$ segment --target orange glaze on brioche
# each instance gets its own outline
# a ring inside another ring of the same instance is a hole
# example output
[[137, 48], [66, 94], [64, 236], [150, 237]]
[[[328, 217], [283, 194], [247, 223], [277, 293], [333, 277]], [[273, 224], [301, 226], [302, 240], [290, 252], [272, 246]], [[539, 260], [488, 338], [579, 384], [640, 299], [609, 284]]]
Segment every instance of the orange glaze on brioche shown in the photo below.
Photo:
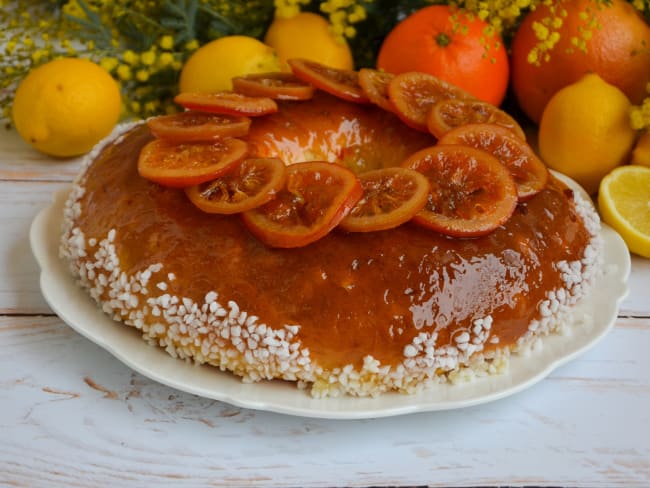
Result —
[[341, 163], [356, 172], [398, 165], [415, 151], [435, 144], [435, 138], [429, 134], [412, 130], [399, 121], [394, 115], [373, 105], [348, 103], [318, 90], [309, 102], [279, 102], [280, 110], [276, 113], [255, 119], [246, 138], [252, 155], [263, 157], [278, 157], [288, 164], [312, 160], [322, 160]]
[[[454, 239], [408, 223], [392, 230], [368, 233], [346, 233], [337, 229], [306, 248], [270, 249], [249, 234], [237, 216], [209, 215], [195, 208], [181, 190], [165, 188], [139, 177], [136, 168], [138, 152], [152, 137], [145, 125], [120, 129], [123, 133], [107, 140], [89, 156], [87, 169], [80, 176], [67, 203], [61, 251], [75, 276], [109, 315], [141, 330], [147, 340], [166, 349], [172, 355], [218, 366], [252, 381], [269, 378], [296, 380], [316, 397], [337, 394], [374, 395], [391, 390], [412, 392], [433, 382], [453, 380], [461, 373], [481, 374], [498, 371], [511, 351], [520, 349], [556, 328], [587, 288], [599, 265], [599, 220], [592, 207], [552, 176], [546, 190], [519, 205], [507, 224], [481, 239]], [[369, 105], [354, 105], [320, 94], [311, 102], [283, 103], [279, 113], [253, 120], [247, 140], [254, 155], [283, 157], [289, 163], [318, 157], [355, 165], [359, 154], [365, 158], [357, 168], [396, 165], [408, 154], [432, 142], [430, 137], [407, 128], [389, 113]]]

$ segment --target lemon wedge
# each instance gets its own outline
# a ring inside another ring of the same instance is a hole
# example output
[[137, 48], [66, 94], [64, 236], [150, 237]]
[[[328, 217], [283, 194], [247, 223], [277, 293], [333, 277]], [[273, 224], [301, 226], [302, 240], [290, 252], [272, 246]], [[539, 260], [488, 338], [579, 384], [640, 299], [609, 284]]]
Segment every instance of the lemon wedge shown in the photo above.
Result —
[[601, 181], [598, 198], [599, 207], [602, 219], [619, 233], [626, 243], [630, 251], [641, 256], [650, 258], [650, 168], [637, 165], [628, 165], [616, 168], [612, 171]]

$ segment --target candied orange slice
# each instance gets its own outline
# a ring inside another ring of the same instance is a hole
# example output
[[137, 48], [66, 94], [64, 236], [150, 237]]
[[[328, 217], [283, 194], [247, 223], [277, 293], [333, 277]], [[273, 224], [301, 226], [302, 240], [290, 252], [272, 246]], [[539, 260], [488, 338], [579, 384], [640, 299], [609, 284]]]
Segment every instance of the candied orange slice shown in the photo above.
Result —
[[253, 158], [245, 160], [218, 178], [184, 189], [187, 195], [192, 203], [203, 211], [208, 213], [227, 214], [240, 213], [262, 205], [271, 200], [284, 185], [286, 178], [286, 166], [282, 160], [275, 158]]
[[155, 139], [144, 146], [140, 153], [138, 161], [138, 171], [141, 176], [164, 186], [180, 188], [191, 186], [213, 179], [225, 173], [231, 168], [239, 163], [247, 154], [248, 146], [244, 141], [233, 138], [226, 138], [207, 143], [174, 143], [161, 139]]
[[284, 187], [275, 198], [264, 205], [243, 213], [242, 218], [249, 231], [263, 242], [272, 247], [289, 248], [305, 246], [323, 237], [343, 220], [361, 197], [363, 192], [361, 185], [355, 174], [346, 168], [337, 164], [319, 161], [292, 164], [287, 167], [287, 180]]
[[502, 126], [510, 130], [519, 138], [525, 141], [526, 137], [523, 130], [516, 120], [504, 111], [489, 103], [477, 100], [445, 99], [435, 103], [430, 110], [427, 122], [428, 128], [433, 135], [439, 139], [451, 130], [459, 126], [472, 123], [488, 123]]
[[272, 113], [277, 112], [278, 107], [275, 101], [267, 97], [250, 97], [239, 93], [225, 92], [217, 92], [213, 93], [181, 93], [174, 98], [175, 102], [188, 109], [221, 114], [245, 116], [260, 116]]
[[410, 220], [424, 207], [429, 194], [430, 185], [426, 177], [417, 171], [400, 167], [392, 167], [361, 173], [358, 177], [363, 188], [363, 195], [349, 214], [339, 225], [342, 229], [352, 232], [367, 232], [384, 230], [396, 227]]
[[388, 96], [391, 103], [395, 108], [395, 112], [402, 121], [411, 127], [421, 131], [428, 132], [427, 120], [432, 106], [440, 100], [453, 98], [464, 99], [475, 99], [472, 95], [457, 87], [429, 74], [418, 72], [406, 72], [395, 76], [388, 84]]
[[266, 97], [278, 100], [306, 100], [311, 99], [315, 90], [314, 86], [301, 80], [291, 73], [277, 72], [267, 73], [250, 74], [232, 79], [233, 87], [234, 91], [247, 96], [258, 97]]
[[506, 222], [512, 214], [517, 204], [517, 193], [514, 181], [505, 166], [497, 159], [485, 151], [460, 145], [438, 145], [417, 152], [408, 158], [401, 166], [411, 168], [424, 174], [429, 181], [431, 187], [425, 207], [412, 218], [414, 222], [444, 234], [456, 237], [476, 237], [488, 234]]
[[173, 142], [195, 142], [210, 141], [218, 138], [243, 136], [248, 133], [251, 121], [248, 117], [219, 114], [195, 111], [187, 111], [175, 114], [155, 117], [147, 120], [148, 127], [155, 136]]
[[386, 110], [391, 112], [395, 111], [389, 99], [388, 94], [388, 86], [390, 82], [395, 76], [394, 74], [373, 69], [368, 68], [364, 68], [359, 71], [358, 78], [358, 82], [367, 98], [373, 103]]
[[367, 103], [368, 100], [359, 83], [358, 75], [357, 71], [333, 68], [310, 60], [302, 59], [291, 59], [287, 61], [294, 75], [300, 79], [311, 84], [324, 91], [347, 101], [359, 103]]
[[537, 156], [528, 144], [517, 137], [509, 129], [493, 124], [468, 124], [456, 128], [447, 133], [439, 140], [439, 144], [459, 144], [483, 150], [498, 158], [509, 170], [515, 181], [519, 200], [522, 201], [530, 198], [544, 189], [548, 180], [548, 171], [545, 165]]

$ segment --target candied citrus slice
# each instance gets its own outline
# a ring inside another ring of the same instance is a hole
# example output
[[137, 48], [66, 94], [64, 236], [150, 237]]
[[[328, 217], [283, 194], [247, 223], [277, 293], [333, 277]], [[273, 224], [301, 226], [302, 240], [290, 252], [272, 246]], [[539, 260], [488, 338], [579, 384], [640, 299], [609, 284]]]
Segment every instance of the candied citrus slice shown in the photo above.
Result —
[[399, 118], [405, 123], [411, 127], [428, 133], [427, 119], [432, 106], [440, 100], [453, 98], [464, 99], [475, 99], [472, 95], [459, 88], [429, 74], [417, 72], [407, 72], [396, 75], [388, 85], [388, 96]]
[[247, 116], [261, 116], [276, 112], [278, 107], [275, 101], [267, 97], [250, 97], [239, 93], [225, 92], [216, 92], [214, 93], [180, 93], [174, 99], [175, 102], [188, 109], [221, 114]]
[[600, 184], [598, 198], [599, 210], [604, 221], [620, 234], [631, 252], [650, 259], [650, 168], [638, 165], [628, 165], [616, 168], [603, 178]]
[[225, 137], [239, 137], [248, 134], [251, 121], [248, 117], [217, 114], [195, 111], [187, 111], [176, 114], [154, 117], [147, 120], [148, 127], [156, 137], [173, 142], [203, 142]]
[[185, 192], [192, 203], [200, 209], [208, 213], [227, 214], [240, 213], [262, 205], [272, 199], [283, 186], [286, 179], [286, 166], [282, 160], [275, 158], [251, 158], [246, 159], [223, 175], [213, 180], [186, 188]]
[[349, 214], [339, 225], [342, 229], [352, 232], [367, 232], [384, 230], [396, 227], [410, 220], [423, 208], [428, 198], [430, 186], [428, 180], [423, 174], [411, 169], [399, 167], [391, 167], [362, 173], [358, 177], [363, 188], [363, 195]]
[[445, 99], [437, 102], [431, 107], [427, 121], [428, 129], [433, 135], [439, 139], [445, 134], [456, 127], [467, 124], [474, 123], [489, 123], [502, 126], [510, 130], [519, 138], [526, 141], [525, 133], [516, 120], [504, 111], [489, 103], [477, 100]]
[[368, 100], [359, 83], [357, 71], [333, 68], [310, 60], [302, 59], [289, 59], [288, 63], [294, 75], [300, 79], [311, 84], [324, 91], [347, 101], [359, 103], [367, 103]]
[[293, 164], [287, 167], [287, 180], [284, 187], [275, 198], [264, 205], [243, 213], [242, 218], [249, 231], [267, 245], [274, 247], [289, 248], [305, 246], [323, 237], [341, 222], [361, 197], [363, 192], [361, 185], [355, 174], [346, 168], [333, 163], [314, 161]]
[[160, 139], [156, 139], [143, 146], [138, 159], [138, 171], [141, 176], [164, 186], [180, 188], [191, 186], [213, 179], [228, 171], [232, 166], [238, 164], [245, 157], [249, 147], [244, 141], [232, 138], [218, 140], [208, 143], [174, 143]]
[[512, 214], [517, 204], [517, 195], [515, 183], [505, 166], [497, 159], [485, 151], [460, 145], [439, 145], [417, 152], [405, 160], [402, 166], [414, 169], [424, 174], [428, 179], [431, 186], [427, 202], [422, 210], [413, 218], [414, 222], [447, 235], [457, 237], [476, 237], [488, 234], [507, 221]]
[[394, 78], [394, 74], [373, 69], [367, 68], [362, 68], [359, 72], [358, 77], [358, 81], [365, 95], [371, 102], [388, 111], [393, 112], [394, 110], [388, 96], [388, 86], [390, 82]]
[[456, 128], [450, 131], [439, 140], [439, 144], [459, 144], [483, 150], [498, 158], [508, 169], [516, 182], [519, 201], [523, 201], [530, 198], [544, 189], [548, 180], [548, 169], [526, 142], [516, 137], [509, 129], [493, 124], [467, 124]]
[[270, 73], [250, 74], [232, 79], [233, 88], [235, 92], [248, 96], [257, 97], [266, 97], [279, 100], [306, 100], [311, 99], [315, 90], [314, 86], [301, 80], [291, 73], [277, 72]]

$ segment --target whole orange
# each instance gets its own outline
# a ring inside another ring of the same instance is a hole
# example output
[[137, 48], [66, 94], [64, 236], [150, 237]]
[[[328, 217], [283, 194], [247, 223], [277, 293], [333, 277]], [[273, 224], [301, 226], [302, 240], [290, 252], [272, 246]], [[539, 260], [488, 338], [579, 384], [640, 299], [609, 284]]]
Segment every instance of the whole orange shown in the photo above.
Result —
[[470, 18], [463, 12], [445, 5], [435, 5], [420, 9], [396, 25], [386, 38], [380, 48], [377, 61], [377, 68], [396, 74], [411, 71], [418, 71], [431, 74], [461, 88], [482, 100], [499, 105], [503, 99], [508, 85], [509, 69], [507, 54], [502, 39], [496, 34], [486, 35], [487, 24], [476, 17]]
[[[626, 0], [613, 0], [609, 3], [592, 0], [556, 0], [550, 5], [543, 4], [526, 16], [513, 38], [511, 64], [513, 89], [520, 106], [533, 121], [539, 122], [545, 105], [558, 90], [576, 81], [588, 72], [594, 72], [607, 82], [621, 89], [634, 104], [639, 104], [646, 94], [645, 88], [650, 79], [650, 27], [635, 9]], [[547, 38], [542, 42], [553, 46], [547, 51], [528, 57], [540, 41], [538, 36]], [[559, 39], [554, 45], [548, 41], [554, 36], [553, 31], [559, 33]]]

